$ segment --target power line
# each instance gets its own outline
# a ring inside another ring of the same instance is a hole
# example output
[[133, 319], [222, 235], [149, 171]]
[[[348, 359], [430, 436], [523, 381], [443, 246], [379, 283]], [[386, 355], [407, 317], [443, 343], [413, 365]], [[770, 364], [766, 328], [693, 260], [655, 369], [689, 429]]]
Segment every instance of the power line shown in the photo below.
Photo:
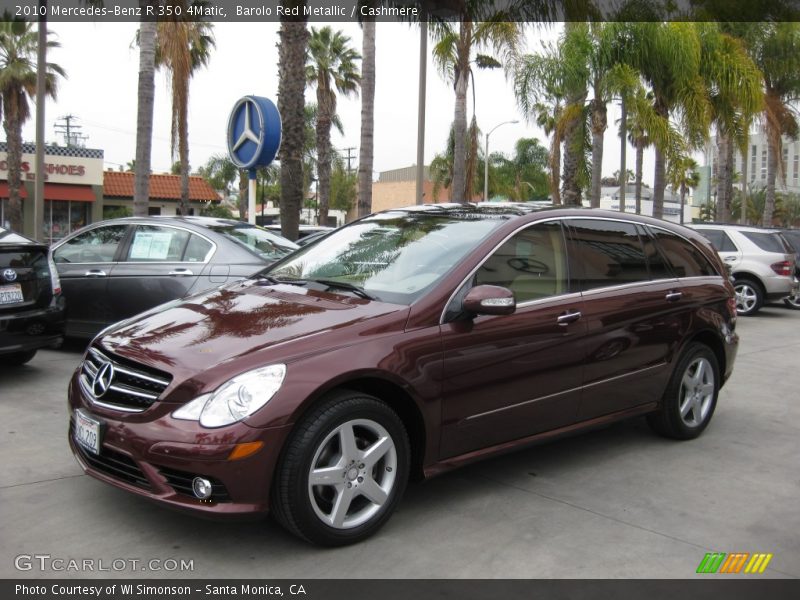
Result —
[[72, 124], [72, 121], [79, 119], [71, 113], [61, 117], [62, 122], [56, 122], [54, 126], [56, 133], [64, 135], [64, 142], [67, 147], [85, 147], [85, 140], [89, 138], [79, 131], [83, 128], [78, 125]]

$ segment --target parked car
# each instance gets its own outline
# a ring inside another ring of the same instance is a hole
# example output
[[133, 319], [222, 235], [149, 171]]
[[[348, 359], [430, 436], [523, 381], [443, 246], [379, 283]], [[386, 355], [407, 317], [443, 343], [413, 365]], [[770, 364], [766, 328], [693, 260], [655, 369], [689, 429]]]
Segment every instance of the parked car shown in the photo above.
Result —
[[[298, 230], [298, 238], [296, 243], [301, 246], [306, 244], [320, 236], [328, 233], [334, 230], [335, 227], [300, 224]], [[282, 230], [280, 224], [272, 224], [264, 226], [269, 230], [275, 233], [280, 234]], [[306, 238], [313, 238], [311, 240], [306, 241]]]
[[710, 240], [714, 247], [728, 266], [734, 282], [738, 315], [749, 316], [756, 314], [766, 301], [777, 301], [797, 293], [797, 282], [794, 278], [795, 262], [794, 251], [778, 230], [757, 227], [726, 224], [697, 224], [692, 227]]
[[238, 221], [206, 217], [188, 217], [151, 217], [115, 219], [91, 225], [72, 234], [54, 246], [53, 253], [67, 301], [66, 336], [90, 338], [107, 326], [160, 304], [252, 275], [296, 249], [296, 244], [262, 228]]
[[[795, 270], [794, 274], [795, 280], [800, 281], [800, 230], [796, 229], [782, 229], [781, 232], [784, 237], [794, 249], [796, 257]], [[796, 310], [800, 310], [800, 292], [796, 287], [794, 292], [784, 300], [785, 305]]]
[[115, 325], [94, 340], [69, 384], [70, 445], [81, 467], [91, 476], [164, 505], [206, 515], [231, 516], [270, 512], [291, 532], [320, 545], [342, 545], [362, 540], [382, 526], [396, 508], [410, 477], [430, 477], [480, 458], [625, 418], [643, 415], [657, 432], [676, 439], [694, 439], [709, 425], [721, 387], [732, 372], [738, 341], [733, 287], [717, 254], [703, 237], [687, 228], [648, 218], [595, 210], [561, 209], [533, 213], [511, 208], [461, 207], [398, 209], [367, 216], [296, 252], [252, 278], [197, 295]]
[[63, 341], [64, 317], [64, 301], [56, 268], [50, 257], [48, 246], [0, 227], [0, 364], [11, 365], [21, 365], [31, 360], [39, 349], [55, 345]]

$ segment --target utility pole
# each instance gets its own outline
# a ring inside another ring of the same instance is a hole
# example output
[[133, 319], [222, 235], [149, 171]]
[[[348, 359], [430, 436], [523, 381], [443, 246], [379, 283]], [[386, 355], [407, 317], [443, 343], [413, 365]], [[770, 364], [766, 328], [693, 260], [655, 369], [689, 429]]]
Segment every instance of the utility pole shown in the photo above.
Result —
[[355, 155], [354, 155], [350, 152], [356, 149], [355, 147], [349, 147], [347, 148], [342, 148], [341, 151], [347, 151], [347, 160], [348, 168], [347, 166], [348, 172], [349, 175], [352, 172], [351, 167], [351, 160], [355, 160]]
[[76, 116], [69, 114], [60, 118], [63, 122], [56, 123], [54, 127], [56, 133], [63, 135], [65, 144], [67, 147], [78, 146], [82, 146], [84, 141], [88, 137], [80, 133], [82, 127], [78, 125], [72, 124], [72, 121], [77, 120]]

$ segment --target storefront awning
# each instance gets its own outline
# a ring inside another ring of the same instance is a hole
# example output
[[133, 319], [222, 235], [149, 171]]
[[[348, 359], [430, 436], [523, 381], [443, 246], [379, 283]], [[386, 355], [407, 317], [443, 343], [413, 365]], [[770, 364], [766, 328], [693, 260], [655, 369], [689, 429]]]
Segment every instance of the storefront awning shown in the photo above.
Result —
[[94, 202], [96, 198], [91, 186], [85, 185], [50, 184], [45, 182], [44, 191], [44, 198], [47, 200], [64, 200]]
[[[7, 181], [2, 181], [0, 184], [0, 198], [9, 198], [9, 187]], [[20, 189], [20, 198], [27, 198], [27, 193], [24, 184]]]

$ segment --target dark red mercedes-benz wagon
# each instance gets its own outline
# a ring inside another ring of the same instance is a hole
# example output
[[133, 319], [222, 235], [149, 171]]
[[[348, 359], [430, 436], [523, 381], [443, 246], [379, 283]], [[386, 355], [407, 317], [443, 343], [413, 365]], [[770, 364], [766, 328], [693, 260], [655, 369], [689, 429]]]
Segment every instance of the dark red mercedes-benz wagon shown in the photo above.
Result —
[[557, 209], [529, 212], [513, 207], [431, 207], [380, 212], [355, 222], [298, 251], [254, 277], [163, 306], [110, 327], [94, 339], [69, 386], [70, 444], [81, 466], [93, 477], [167, 505], [206, 514], [235, 515], [271, 512], [289, 530], [318, 544], [339, 545], [365, 539], [389, 519], [411, 476], [431, 476], [482, 457], [616, 420], [644, 414], [657, 432], [678, 439], [694, 438], [706, 428], [713, 414], [719, 390], [731, 373], [738, 343], [733, 289], [717, 254], [703, 237], [685, 228], [649, 218], [595, 210]]

